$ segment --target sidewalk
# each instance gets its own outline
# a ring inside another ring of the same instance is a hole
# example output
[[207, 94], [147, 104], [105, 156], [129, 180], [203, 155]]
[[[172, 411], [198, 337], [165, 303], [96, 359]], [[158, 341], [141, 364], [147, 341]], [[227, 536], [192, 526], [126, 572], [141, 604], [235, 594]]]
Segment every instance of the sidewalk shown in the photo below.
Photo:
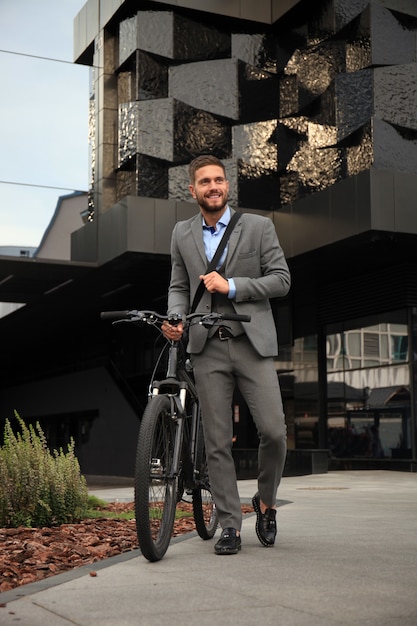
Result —
[[[357, 471], [284, 478], [280, 487], [278, 516], [279, 540], [274, 548], [263, 548], [258, 541], [254, 529], [255, 515], [245, 517], [242, 530], [242, 550], [238, 555], [223, 557], [214, 555], [214, 541], [204, 542], [194, 533], [173, 540], [164, 559], [156, 563], [148, 563], [137, 550], [1, 594], [0, 624], [27, 626], [163, 626], [170, 623], [194, 626], [255, 626], [338, 626], [349, 625], [372, 626], [415, 626], [417, 622], [417, 474], [385, 471]], [[93, 491], [104, 499], [133, 500], [133, 489], [113, 486]], [[257, 484], [251, 480], [238, 482], [242, 501], [250, 501]], [[90, 577], [92, 569], [98, 574]]]

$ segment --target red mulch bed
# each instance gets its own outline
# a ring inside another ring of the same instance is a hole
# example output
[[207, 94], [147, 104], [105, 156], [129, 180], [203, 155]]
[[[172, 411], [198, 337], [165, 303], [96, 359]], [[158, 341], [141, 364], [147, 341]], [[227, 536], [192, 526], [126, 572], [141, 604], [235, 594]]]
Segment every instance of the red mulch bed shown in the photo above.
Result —
[[[135, 520], [103, 519], [86, 519], [80, 522], [48, 528], [0, 528], [0, 593], [85, 565], [93, 563], [138, 548]], [[173, 537], [195, 530], [194, 521], [192, 517], [175, 520]], [[105, 509], [118, 513], [134, 509], [133, 503], [120, 503], [110, 503]], [[244, 514], [253, 511], [252, 507], [243, 505], [242, 510]], [[181, 503], [180, 507], [191, 511], [191, 505]], [[92, 570], [91, 575], [96, 575]]]

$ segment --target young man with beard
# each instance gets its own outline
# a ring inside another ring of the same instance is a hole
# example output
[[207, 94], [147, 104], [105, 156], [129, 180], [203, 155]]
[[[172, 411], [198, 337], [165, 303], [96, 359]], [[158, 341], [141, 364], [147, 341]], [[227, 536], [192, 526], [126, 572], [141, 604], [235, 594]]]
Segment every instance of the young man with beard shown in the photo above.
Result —
[[[238, 385], [257, 427], [260, 439], [258, 458], [258, 491], [252, 499], [257, 516], [256, 531], [260, 542], [266, 547], [274, 545], [276, 534], [276, 496], [286, 458], [286, 427], [279, 384], [273, 358], [278, 353], [277, 336], [269, 299], [286, 295], [290, 287], [290, 274], [272, 222], [269, 218], [249, 213], [242, 214], [234, 228], [216, 270], [207, 274], [206, 269], [234, 212], [228, 204], [229, 185], [223, 163], [213, 156], [199, 156], [190, 163], [190, 192], [200, 208], [199, 214], [188, 220], [177, 223], [172, 234], [171, 253], [172, 270], [168, 296], [168, 314], [188, 314], [199, 283], [203, 280], [205, 289], [196, 310], [204, 314], [213, 311], [251, 315], [251, 323], [227, 322], [227, 327], [207, 329], [197, 324], [190, 327], [187, 349], [190, 355], [201, 406], [210, 482], [222, 533], [215, 547], [216, 554], [224, 555], [235, 554], [241, 549], [241, 531], [242, 516], [232, 451], [233, 428], [231, 413], [234, 386]], [[163, 329], [165, 337], [174, 341], [182, 335], [184, 325], [172, 326], [165, 322]]]

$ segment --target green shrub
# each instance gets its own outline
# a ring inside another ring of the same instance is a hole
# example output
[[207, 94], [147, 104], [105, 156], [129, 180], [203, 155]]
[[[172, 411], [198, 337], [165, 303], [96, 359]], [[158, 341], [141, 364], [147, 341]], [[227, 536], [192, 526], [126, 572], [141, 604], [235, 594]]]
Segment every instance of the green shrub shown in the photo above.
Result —
[[15, 434], [9, 420], [6, 420], [4, 434], [4, 444], [0, 449], [0, 527], [16, 527], [21, 526], [32, 527], [49, 526], [72, 522], [83, 517], [88, 507], [88, 492], [85, 479], [80, 473], [79, 464], [74, 452], [75, 443], [72, 439], [66, 452], [61, 449], [50, 452], [48, 448], [46, 438], [39, 424], [27, 426], [19, 415], [15, 412], [19, 428]]

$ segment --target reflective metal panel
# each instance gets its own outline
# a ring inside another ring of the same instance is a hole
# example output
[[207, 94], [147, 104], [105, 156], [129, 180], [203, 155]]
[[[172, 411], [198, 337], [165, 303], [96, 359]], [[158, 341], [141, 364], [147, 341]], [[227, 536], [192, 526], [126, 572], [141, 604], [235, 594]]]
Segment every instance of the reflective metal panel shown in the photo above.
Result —
[[209, 113], [204, 111], [195, 109], [186, 105], [179, 101], [175, 101], [174, 116], [175, 120], [173, 141], [175, 150], [173, 161], [177, 161], [189, 162], [195, 157], [201, 154], [215, 154], [219, 158], [223, 159], [231, 157], [231, 128], [224, 120]]
[[374, 117], [373, 126], [374, 164], [380, 169], [392, 170], [404, 173], [417, 173], [417, 138], [415, 132], [401, 132], [401, 130]]
[[401, 21], [401, 14], [394, 13], [387, 8], [381, 6], [374, 2], [371, 6], [372, 61], [373, 65], [386, 65], [403, 64], [416, 61], [416, 21], [411, 19], [405, 20], [405, 15]]
[[231, 39], [232, 47], [232, 57], [237, 58], [252, 66], [262, 69], [270, 73], [277, 73], [277, 53], [278, 51], [276, 38], [270, 34], [258, 33], [254, 34], [242, 33], [232, 33]]
[[202, 21], [194, 21], [169, 11], [139, 11], [136, 15], [121, 22], [119, 30], [119, 64], [121, 64], [137, 49], [170, 59], [194, 61], [227, 56], [230, 52], [230, 35], [220, 31], [213, 26]]
[[406, 128], [417, 130], [417, 63], [411, 63], [406, 65], [397, 65], [393, 67], [387, 67], [375, 68], [374, 73], [374, 102], [375, 114], [380, 118], [387, 122]]
[[335, 82], [336, 118], [337, 136], [338, 141], [344, 139], [360, 128], [367, 124], [373, 113], [373, 72], [370, 70], [361, 70], [361, 71], [337, 75]]
[[[209, 14], [180, 15], [174, 10], [141, 11], [120, 23], [118, 86], [117, 92], [119, 112], [118, 166], [126, 172], [134, 163], [147, 171], [149, 158], [152, 165], [149, 176], [136, 172], [136, 186], [147, 180], [143, 195], [151, 194], [150, 181], [154, 181], [156, 197], [188, 198], [188, 182], [181, 169], [195, 156], [206, 152], [235, 163], [236, 178], [235, 195], [237, 207], [270, 210], [330, 188], [338, 182], [374, 167], [407, 173], [417, 171], [417, 22], [415, 16], [405, 14], [408, 5], [391, 0], [388, 6], [357, 0], [347, 3], [340, 0], [325, 0], [315, 7], [306, 4], [306, 11], [294, 11], [272, 28], [225, 21], [221, 23]], [[359, 229], [369, 222], [369, 209], [365, 221], [352, 210], [352, 221], [343, 213], [350, 234], [354, 220]], [[170, 173], [153, 176], [160, 161]], [[342, 233], [339, 220], [332, 232]], [[377, 59], [383, 60], [386, 66], [374, 67]], [[375, 224], [382, 222], [378, 213]]]
[[171, 67], [169, 71], [169, 95], [193, 107], [235, 120], [239, 120], [238, 62], [233, 59], [225, 59], [183, 64]]

